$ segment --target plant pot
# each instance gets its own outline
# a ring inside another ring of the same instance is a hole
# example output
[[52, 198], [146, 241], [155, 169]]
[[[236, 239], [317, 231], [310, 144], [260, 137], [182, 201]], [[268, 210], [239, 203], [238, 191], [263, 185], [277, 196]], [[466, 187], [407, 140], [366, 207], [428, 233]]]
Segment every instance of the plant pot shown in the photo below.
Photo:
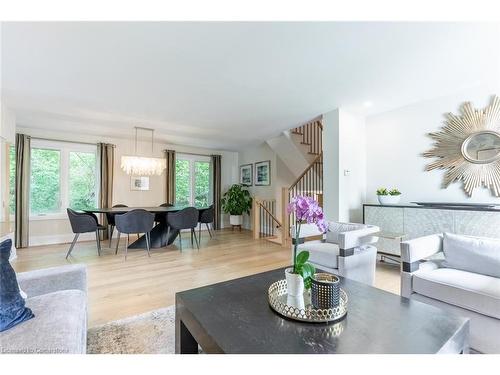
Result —
[[399, 203], [401, 196], [402, 195], [378, 195], [377, 197], [380, 204], [383, 205], [395, 205]]
[[304, 283], [303, 279], [301, 275], [295, 274], [293, 272], [293, 268], [287, 268], [286, 270], [285, 268], [285, 273], [287, 284], [287, 291], [288, 295], [293, 297], [302, 296], [304, 292]]
[[242, 225], [243, 221], [243, 215], [230, 215], [230, 224], [235, 226]]

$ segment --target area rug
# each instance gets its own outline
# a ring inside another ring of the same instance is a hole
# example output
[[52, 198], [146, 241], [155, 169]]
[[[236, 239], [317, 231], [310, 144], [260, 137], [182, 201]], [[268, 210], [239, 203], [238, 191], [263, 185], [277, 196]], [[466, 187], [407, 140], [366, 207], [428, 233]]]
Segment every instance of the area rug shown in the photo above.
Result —
[[111, 322], [98, 326], [89, 329], [87, 335], [87, 353], [92, 354], [173, 354], [175, 350], [174, 336], [175, 334], [175, 308], [173, 305], [168, 307], [152, 311], [147, 313]]

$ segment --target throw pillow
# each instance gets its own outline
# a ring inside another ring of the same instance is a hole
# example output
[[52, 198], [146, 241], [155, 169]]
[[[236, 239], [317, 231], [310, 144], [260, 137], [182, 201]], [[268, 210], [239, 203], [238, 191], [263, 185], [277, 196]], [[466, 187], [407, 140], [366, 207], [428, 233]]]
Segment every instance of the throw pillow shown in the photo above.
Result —
[[10, 239], [0, 242], [0, 333], [34, 317], [34, 315], [30, 309], [25, 307], [25, 301], [20, 294], [16, 275], [9, 261], [12, 243]]
[[445, 257], [444, 267], [458, 269], [476, 273], [500, 278], [500, 240], [496, 239], [476, 237], [445, 233], [443, 239], [443, 249]]

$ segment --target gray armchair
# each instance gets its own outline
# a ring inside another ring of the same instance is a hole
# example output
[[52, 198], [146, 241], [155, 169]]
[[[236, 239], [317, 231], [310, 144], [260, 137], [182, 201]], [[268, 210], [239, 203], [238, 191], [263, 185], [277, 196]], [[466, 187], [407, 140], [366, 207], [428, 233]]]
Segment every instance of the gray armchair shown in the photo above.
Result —
[[[328, 227], [326, 235], [320, 232], [315, 224], [302, 224], [300, 232], [298, 252], [306, 250], [310, 253], [309, 261], [317, 268], [340, 276], [362, 282], [374, 286], [377, 250], [372, 244], [377, 241], [376, 233], [380, 231], [377, 226], [352, 223], [346, 223], [328, 222]], [[308, 238], [317, 236], [325, 237], [320, 240], [304, 241]], [[292, 226], [292, 237], [296, 229]]]
[[[127, 234], [135, 233], [145, 233], [147, 255], [150, 256], [150, 233], [154, 225], [154, 221], [155, 215], [145, 210], [139, 209], [135, 209], [123, 214], [115, 216], [115, 222], [118, 233], [118, 237], [117, 241], [115, 254], [117, 255], [121, 232]], [[127, 258], [129, 240], [127, 235], [125, 247], [125, 261]]]
[[193, 236], [199, 251], [199, 244], [195, 229], [198, 225], [199, 213], [197, 209], [193, 207], [187, 207], [182, 210], [175, 213], [169, 213], [167, 216], [167, 223], [168, 227], [167, 234], [168, 239], [170, 235], [170, 230], [178, 230], [179, 232], [180, 251], [182, 251], [182, 241], [181, 230], [186, 229], [191, 229], [191, 244], [193, 247]]
[[212, 230], [213, 232], [214, 214], [214, 209], [213, 205], [206, 209], [200, 210], [199, 211], [199, 220], [198, 220], [200, 224], [199, 227], [199, 238], [201, 241], [201, 230], [202, 224], [205, 224], [210, 237], [211, 238], [213, 237]]
[[99, 225], [98, 221], [97, 216], [91, 213], [80, 212], [67, 208], [67, 212], [73, 233], [75, 234], [74, 238], [67, 253], [66, 258], [67, 259], [71, 253], [77, 241], [80, 234], [84, 233], [95, 232], [97, 245], [98, 255], [100, 256], [101, 249], [100, 236], [99, 231], [107, 230], [105, 226]]

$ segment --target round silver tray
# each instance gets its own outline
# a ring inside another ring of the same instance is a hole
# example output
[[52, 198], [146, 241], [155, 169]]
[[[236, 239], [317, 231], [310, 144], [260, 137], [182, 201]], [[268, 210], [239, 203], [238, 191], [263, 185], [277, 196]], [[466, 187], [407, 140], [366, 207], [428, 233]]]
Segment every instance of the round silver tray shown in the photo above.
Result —
[[283, 279], [271, 284], [268, 291], [269, 304], [271, 308], [284, 317], [305, 322], [318, 323], [333, 322], [342, 319], [347, 313], [347, 304], [348, 300], [347, 295], [343, 289], [340, 289], [340, 302], [338, 307], [327, 309], [316, 309], [312, 306], [310, 292], [311, 291], [305, 290], [303, 296], [293, 297], [287, 295], [287, 282]]

